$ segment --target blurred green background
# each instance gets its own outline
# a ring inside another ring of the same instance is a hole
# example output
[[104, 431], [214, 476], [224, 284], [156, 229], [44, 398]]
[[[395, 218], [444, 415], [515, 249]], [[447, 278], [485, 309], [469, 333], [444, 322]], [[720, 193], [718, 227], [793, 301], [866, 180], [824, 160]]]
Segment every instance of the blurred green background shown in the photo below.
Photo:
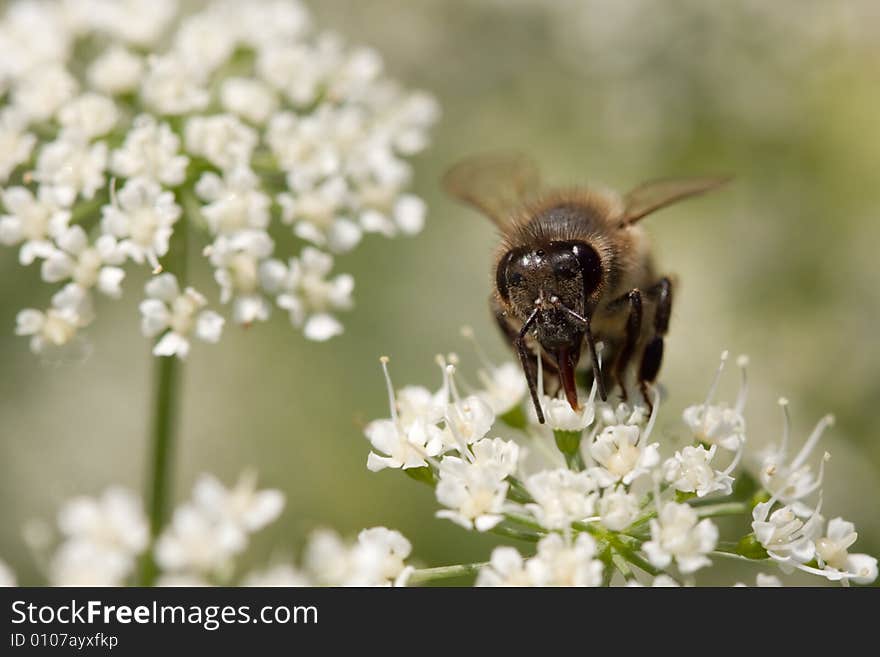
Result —
[[[430, 149], [416, 160], [415, 187], [431, 208], [427, 229], [414, 239], [369, 239], [337, 266], [356, 275], [356, 310], [345, 316], [346, 334], [326, 344], [308, 343], [290, 327], [283, 313], [248, 331], [229, 327], [219, 347], [197, 345], [185, 366], [185, 395], [174, 497], [185, 498], [197, 473], [208, 471], [231, 483], [246, 466], [256, 466], [262, 484], [283, 489], [289, 501], [281, 520], [260, 534], [244, 565], [297, 554], [309, 530], [328, 525], [348, 534], [378, 523], [397, 528], [413, 541], [416, 559], [429, 565], [485, 559], [494, 541], [433, 518], [435, 504], [431, 490], [396, 472], [369, 473], [364, 466], [369, 446], [360, 429], [365, 421], [388, 414], [377, 358], [389, 354], [395, 383], [439, 384], [434, 353], [453, 351], [472, 356], [458, 329], [470, 323], [493, 358], [509, 357], [487, 313], [490, 254], [496, 240], [490, 223], [443, 197], [437, 180], [453, 160], [479, 150], [514, 148], [531, 152], [553, 181], [602, 183], [621, 190], [652, 177], [725, 172], [736, 174], [736, 184], [717, 194], [666, 211], [647, 220], [661, 267], [680, 278], [662, 381], [671, 394], [660, 415], [661, 436], [679, 431], [682, 407], [703, 400], [721, 349], [750, 354], [749, 436], [754, 446], [780, 438], [779, 395], [790, 398], [797, 442], [826, 411], [838, 417], [822, 444], [834, 456], [828, 467], [824, 511], [853, 520], [861, 532], [857, 550], [880, 555], [880, 448], [873, 413], [880, 398], [880, 349], [877, 345], [880, 215], [880, 7], [867, 0], [702, 3], [698, 0], [560, 2], [411, 0], [325, 1], [311, 3], [320, 25], [381, 50], [392, 73], [408, 84], [436, 93], [444, 113]], [[83, 364], [42, 365], [12, 331], [19, 308], [47, 303], [49, 295], [35, 268], [22, 270], [12, 249], [0, 255], [0, 416], [0, 553], [26, 585], [40, 580], [21, 538], [21, 526], [32, 517], [52, 518], [60, 502], [75, 494], [96, 493], [114, 481], [140, 488], [144, 479], [152, 360], [138, 327], [139, 280], [119, 303], [104, 303], [90, 334], [95, 350]], [[755, 581], [753, 570], [701, 575], [703, 582]], [[199, 264], [195, 282], [210, 291], [209, 272]], [[721, 389], [730, 400], [738, 378], [731, 371]]]

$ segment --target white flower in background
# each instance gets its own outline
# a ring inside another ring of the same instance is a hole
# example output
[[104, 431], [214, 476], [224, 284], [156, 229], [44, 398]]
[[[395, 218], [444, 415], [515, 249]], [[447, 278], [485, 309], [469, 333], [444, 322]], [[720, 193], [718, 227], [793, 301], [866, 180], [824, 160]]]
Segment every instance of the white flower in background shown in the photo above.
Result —
[[227, 489], [214, 475], [202, 474], [197, 480], [193, 489], [193, 503], [207, 516], [218, 522], [226, 522], [243, 531], [249, 533], [261, 529], [275, 520], [280, 515], [285, 503], [283, 492], [273, 489], [257, 490], [255, 471], [245, 471], [233, 488]]
[[265, 84], [258, 80], [247, 78], [236, 77], [229, 78], [223, 82], [220, 92], [221, 103], [226, 110], [253, 124], [262, 125], [275, 113], [279, 104], [278, 96]]
[[274, 249], [274, 243], [264, 230], [242, 230], [228, 235], [221, 235], [206, 250], [211, 263], [216, 268], [214, 277], [221, 289], [221, 303], [226, 304], [233, 300], [233, 320], [238, 324], [249, 326], [254, 322], [267, 320], [271, 312], [271, 305], [264, 296], [262, 286], [266, 280], [265, 266]]
[[545, 470], [532, 475], [526, 479], [525, 484], [527, 490], [536, 503], [525, 505], [542, 526], [551, 529], [566, 529], [574, 522], [584, 520], [593, 515], [597, 496], [596, 491], [598, 487], [596, 482], [588, 472], [575, 472], [561, 468], [553, 470]]
[[847, 551], [856, 541], [858, 537], [853, 524], [840, 517], [829, 520], [826, 533], [815, 541], [817, 561], [820, 567], [827, 572], [825, 576], [831, 579], [840, 579], [846, 581], [852, 581], [858, 584], [872, 584], [878, 576], [878, 559], [866, 554], [851, 554]]
[[93, 318], [92, 304], [88, 292], [78, 285], [71, 283], [63, 288], [52, 297], [50, 308], [44, 312], [33, 309], [26, 309], [19, 312], [16, 318], [15, 334], [21, 336], [30, 336], [30, 347], [33, 353], [40, 354], [53, 347], [62, 347], [72, 341], [79, 329], [89, 324]]
[[673, 486], [676, 490], [687, 493], [694, 493], [700, 498], [714, 492], [720, 492], [725, 495], [731, 495], [734, 479], [730, 474], [735, 468], [739, 459], [735, 459], [731, 465], [723, 471], [715, 470], [712, 466], [712, 461], [716, 454], [717, 445], [712, 445], [708, 450], [702, 445], [693, 446], [689, 445], [676, 452], [674, 456], [666, 460], [662, 467], [665, 480]]
[[110, 487], [99, 498], [79, 497], [69, 500], [61, 509], [58, 516], [58, 525], [63, 541], [53, 554], [49, 564], [49, 579], [52, 584], [58, 586], [84, 585], [103, 586], [121, 585], [135, 571], [138, 556], [148, 547], [148, 529], [146, 517], [137, 496], [129, 490], [121, 487]]
[[38, 123], [49, 120], [68, 101], [76, 94], [78, 86], [76, 79], [61, 65], [44, 65], [36, 68], [20, 79], [13, 93], [13, 106], [30, 122]]
[[771, 513], [771, 509], [776, 505], [776, 501], [772, 499], [755, 506], [752, 513], [753, 520], [752, 526], [756, 539], [766, 550], [770, 558], [778, 562], [788, 570], [792, 569], [813, 559], [816, 551], [815, 540], [821, 531], [822, 519], [818, 512], [821, 502], [806, 521], [800, 519], [790, 506], [781, 506]]
[[493, 549], [489, 564], [480, 569], [475, 585], [485, 587], [525, 587], [534, 585], [534, 581], [525, 566], [525, 562], [521, 554], [513, 547], [500, 546]]
[[355, 247], [361, 240], [362, 231], [359, 225], [346, 216], [350, 192], [346, 182], [341, 176], [333, 176], [312, 189], [305, 190], [297, 194], [285, 193], [280, 194], [277, 199], [282, 209], [282, 222], [292, 224], [295, 235], [318, 246], [326, 247], [335, 252], [346, 252]]
[[746, 370], [748, 360], [744, 355], [738, 358], [737, 363], [741, 370], [742, 381], [735, 405], [732, 409], [724, 405], [713, 405], [712, 401], [728, 356], [728, 351], [722, 353], [721, 361], [704, 404], [687, 407], [683, 414], [684, 422], [691, 430], [695, 439], [711, 445], [716, 444], [727, 450], [737, 451], [745, 441], [745, 421], [742, 415], [747, 397]]
[[[427, 466], [426, 458], [439, 455], [443, 448], [442, 432], [436, 425], [436, 409], [430, 403], [423, 406], [405, 405], [401, 406], [395, 395], [387, 365], [388, 359], [382, 357], [381, 362], [389, 399], [390, 419], [374, 420], [367, 425], [364, 431], [366, 437], [377, 452], [371, 451], [368, 456], [367, 463], [368, 469], [374, 472], [387, 468], [419, 468]], [[399, 407], [403, 409], [402, 413], [397, 412]], [[413, 398], [409, 394], [404, 400]]]
[[93, 28], [131, 45], [145, 47], [154, 45], [161, 37], [178, 10], [178, 0], [92, 0], [86, 5]]
[[203, 110], [209, 104], [210, 96], [208, 89], [204, 85], [205, 81], [202, 73], [197, 70], [195, 64], [176, 54], [154, 55], [147, 58], [147, 71], [140, 88], [141, 97], [148, 107], [160, 115], [182, 115]]
[[606, 402], [595, 402], [596, 422], [599, 427], [604, 428], [619, 425], [635, 426], [645, 428], [649, 420], [648, 408], [640, 404], [631, 406], [626, 403], [622, 402], [616, 405]]
[[604, 526], [614, 531], [621, 531], [627, 528], [639, 517], [641, 510], [638, 497], [634, 494], [626, 491], [623, 486], [606, 488], [598, 502], [597, 511]]
[[181, 215], [181, 209], [175, 202], [173, 192], [165, 191], [156, 183], [147, 179], [135, 178], [128, 181], [115, 197], [115, 202], [102, 208], [102, 228], [105, 232], [119, 239], [119, 248], [128, 257], [140, 264], [148, 262], [155, 271], [161, 271], [158, 258], [167, 254], [173, 227]]
[[415, 235], [423, 229], [427, 212], [427, 207], [424, 201], [418, 197], [411, 195], [398, 196], [396, 188], [384, 188], [375, 186], [361, 191], [359, 198], [360, 205], [364, 207], [359, 217], [360, 223], [364, 231], [374, 233], [380, 233], [388, 237], [393, 237], [400, 233], [407, 235]]
[[399, 532], [381, 526], [362, 530], [358, 535], [357, 544], [352, 554], [356, 572], [349, 577], [348, 585], [357, 586], [404, 585], [411, 570], [404, 562], [410, 556], [412, 549], [411, 543]]
[[229, 569], [233, 558], [245, 549], [247, 542], [246, 534], [232, 524], [224, 522], [219, 523], [202, 509], [194, 505], [189, 504], [180, 507], [174, 512], [170, 526], [164, 530], [157, 542], [155, 550], [155, 559], [161, 569], [171, 571], [182, 571], [204, 574], [223, 573]]
[[133, 556], [139, 554], [147, 547], [148, 539], [147, 521], [138, 496], [128, 489], [121, 487], [110, 487], [97, 498], [85, 497], [76, 497], [66, 502], [58, 512], [58, 526], [61, 533], [67, 540], [84, 542]]
[[142, 114], [134, 119], [132, 127], [126, 134], [124, 142], [121, 147], [113, 151], [111, 158], [111, 168], [114, 173], [125, 178], [141, 178], [172, 186], [177, 186], [184, 182], [189, 161], [188, 157], [180, 153], [181, 138], [170, 127], [167, 123], [158, 123], [152, 115]]
[[101, 92], [112, 96], [119, 95], [134, 91], [142, 80], [145, 64], [143, 59], [126, 48], [121, 46], [112, 46], [95, 58], [88, 68], [87, 75], [88, 80], [92, 87]]
[[112, 130], [119, 119], [119, 112], [113, 100], [103, 95], [92, 92], [86, 92], [64, 105], [58, 112], [58, 120], [64, 130], [82, 135], [86, 139], [92, 139], [103, 136]]
[[811, 513], [811, 508], [802, 500], [821, 488], [825, 463], [829, 455], [825, 454], [820, 463], [819, 474], [814, 474], [811, 466], [807, 461], [827, 428], [833, 424], [833, 416], [825, 416], [818, 423], [797, 455], [788, 463], [788, 452], [790, 437], [790, 419], [788, 413], [788, 402], [784, 398], [779, 400], [784, 416], [784, 426], [782, 440], [778, 447], [774, 445], [759, 454], [760, 466], [759, 478], [762, 486], [782, 503], [790, 505], [798, 516], [807, 518]]
[[479, 391], [479, 396], [490, 406], [493, 413], [498, 416], [504, 415], [519, 405], [527, 393], [528, 389], [526, 380], [519, 365], [512, 362], [505, 362], [500, 365], [496, 365], [487, 357], [470, 326], [464, 326], [461, 330], [462, 336], [471, 342], [482, 366], [477, 372], [477, 377], [483, 388]]
[[43, 146], [38, 156], [34, 179], [45, 185], [50, 185], [60, 205], [69, 206], [73, 204], [79, 194], [86, 200], [94, 198], [96, 192], [106, 184], [104, 172], [107, 166], [108, 156], [107, 144], [103, 142], [90, 143], [81, 134], [70, 133], [61, 135], [58, 139]]
[[665, 569], [674, 559], [682, 573], [689, 574], [712, 563], [706, 555], [715, 548], [718, 538], [718, 529], [710, 519], [698, 520], [697, 512], [688, 505], [671, 502], [665, 502], [659, 509], [657, 518], [650, 521], [651, 539], [642, 546], [653, 566]]
[[67, 226], [70, 219], [70, 211], [61, 208], [56, 204], [52, 195], [46, 188], [41, 188], [36, 198], [29, 189], [23, 187], [9, 187], [2, 192], [2, 204], [7, 214], [0, 215], [0, 243], [9, 246], [21, 245], [19, 253], [19, 260], [22, 265], [30, 265], [35, 259], [48, 257], [54, 249], [53, 243]]
[[57, 236], [57, 248], [53, 248], [42, 263], [41, 272], [43, 280], [50, 282], [70, 281], [86, 291], [95, 287], [108, 296], [118, 298], [122, 295], [121, 283], [125, 274], [124, 270], [115, 265], [121, 264], [124, 258], [124, 254], [114, 238], [108, 235], [101, 235], [92, 246], [85, 232], [80, 226], [70, 226]]
[[558, 534], [551, 534], [539, 541], [536, 556], [529, 560], [526, 567], [530, 576], [537, 586], [562, 586], [595, 587], [602, 584], [603, 564], [596, 558], [596, 544], [593, 538], [587, 534], [579, 534], [572, 544]]
[[506, 475], [491, 463], [470, 462], [454, 456], [446, 456], [440, 461], [436, 491], [437, 501], [447, 508], [436, 512], [437, 517], [448, 519], [466, 528], [484, 532], [494, 528], [503, 518], [503, 510], [509, 484], [505, 481]]
[[243, 577], [241, 585], [248, 587], [302, 587], [311, 586], [311, 582], [306, 574], [289, 564], [278, 564], [267, 568], [250, 572]]
[[[763, 573], [757, 573], [755, 587], [783, 587], [782, 581], [776, 576]], [[747, 584], [740, 582], [734, 585], [736, 587], [747, 587]]]
[[28, 161], [37, 141], [36, 135], [26, 132], [28, 120], [18, 111], [13, 108], [2, 108], [0, 112], [0, 184], [5, 183], [13, 171], [21, 164]]
[[349, 546], [333, 531], [324, 529], [313, 532], [306, 547], [304, 562], [305, 569], [312, 579], [323, 585], [338, 586], [375, 586], [404, 585], [412, 569], [404, 564], [411, 552], [411, 543], [399, 532], [380, 527], [360, 531], [356, 544]]
[[[205, 0], [192, 7], [174, 0], [67, 0], [57, 3], [20, 0], [0, 9], [0, 183], [24, 189], [54, 217], [62, 211], [91, 234], [96, 212], [105, 215], [100, 229], [120, 241], [134, 264], [148, 263], [155, 270], [175, 231], [186, 230], [193, 242], [202, 233], [234, 237], [234, 244], [211, 244], [223, 262], [214, 263], [223, 296], [236, 298], [231, 313], [242, 325], [268, 317], [272, 295], [309, 340], [326, 340], [344, 331], [335, 313], [352, 307], [353, 278], [347, 274], [328, 279], [331, 260], [314, 250], [294, 250], [267, 264], [271, 253], [252, 253], [259, 244], [273, 243], [281, 223], [290, 223], [295, 237], [329, 252], [347, 252], [359, 244], [365, 228], [390, 235], [419, 232], [424, 221], [425, 203], [406, 192], [413, 175], [407, 158], [427, 147], [427, 133], [439, 115], [436, 102], [424, 92], [410, 92], [388, 76], [376, 49], [348, 46], [337, 34], [315, 30], [308, 11], [296, 1], [257, 0], [251, 3]], [[45, 258], [57, 232], [35, 208], [25, 210], [3, 204], [4, 222], [0, 229], [0, 243], [19, 247], [23, 264]], [[237, 235], [252, 229], [266, 233], [261, 239]]]
[[258, 140], [256, 131], [231, 114], [220, 114], [206, 117], [195, 117], [187, 121], [185, 132], [185, 140], [188, 151], [206, 159], [221, 170], [229, 170], [239, 167], [247, 167], [250, 163], [251, 157]]
[[642, 475], [647, 473], [660, 462], [659, 443], [639, 444], [642, 439], [647, 440], [649, 431], [642, 432], [637, 425], [616, 425], [605, 428], [595, 439], [589, 447], [589, 453], [600, 467], [590, 468], [600, 485], [605, 487], [618, 482], [628, 485]]
[[225, 320], [215, 312], [203, 309], [206, 304], [205, 298], [189, 286], [181, 293], [176, 277], [167, 273], [155, 277], [147, 283], [145, 290], [147, 297], [139, 306], [142, 317], [141, 329], [144, 335], [150, 338], [162, 335], [152, 351], [155, 356], [175, 356], [185, 358], [190, 348], [189, 336], [193, 334], [203, 341], [214, 343], [219, 340]]
[[354, 278], [347, 274], [340, 274], [332, 279], [327, 278], [333, 266], [333, 257], [310, 247], [305, 247], [299, 258], [291, 258], [286, 269], [280, 261], [273, 261], [266, 273], [266, 290], [270, 293], [278, 291], [277, 302], [280, 307], [288, 311], [293, 325], [302, 328], [306, 339], [324, 341], [343, 332], [342, 326], [331, 311], [349, 309], [352, 305], [351, 295], [354, 285]]
[[223, 177], [211, 172], [203, 174], [196, 186], [196, 192], [201, 199], [208, 203], [200, 208], [212, 234], [230, 234], [247, 229], [266, 229], [270, 222], [270, 213], [271, 199], [261, 191], [259, 179], [249, 168], [239, 167], [225, 173]]
[[15, 575], [6, 563], [0, 560], [0, 587], [12, 587], [16, 586], [16, 580]]

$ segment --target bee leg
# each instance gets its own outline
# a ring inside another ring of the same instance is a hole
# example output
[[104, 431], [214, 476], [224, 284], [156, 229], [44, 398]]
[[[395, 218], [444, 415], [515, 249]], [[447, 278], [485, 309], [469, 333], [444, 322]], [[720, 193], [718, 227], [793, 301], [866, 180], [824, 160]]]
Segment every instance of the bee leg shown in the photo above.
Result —
[[641, 333], [643, 312], [642, 303], [642, 292], [637, 288], [632, 290], [615, 302], [622, 304], [626, 303], [629, 307], [629, 314], [627, 319], [625, 340], [614, 363], [613, 372], [613, 378], [619, 387], [623, 401], [628, 401], [625, 379], [626, 370], [634, 353]]
[[646, 403], [651, 409], [653, 405], [648, 395], [648, 384], [653, 382], [656, 378], [661, 365], [664, 351], [664, 337], [668, 331], [672, 302], [672, 283], [668, 277], [664, 277], [647, 291], [656, 304], [656, 308], [653, 322], [654, 335], [647, 344], [643, 352], [638, 376], [639, 386]]
[[[527, 334], [537, 317], [537, 311], [534, 311], [518, 331], [509, 318], [493, 299], [490, 303], [497, 322], [502, 332], [506, 336], [517, 353], [528, 384], [529, 390], [539, 423], [544, 424], [545, 420], [537, 392], [537, 356], [528, 349], [525, 340]], [[542, 361], [546, 362], [542, 356]]]
[[[501, 332], [508, 342], [511, 347], [516, 351], [516, 341], [518, 336], [519, 330], [506, 314], [494, 298], [490, 299], [490, 307], [497, 324]], [[544, 383], [546, 388], [550, 390], [549, 394], [553, 394], [552, 391], [557, 384], [558, 370], [556, 363], [551, 361], [547, 355], [542, 353], [542, 367], [544, 374]], [[530, 350], [527, 350], [531, 370], [537, 378], [537, 358], [539, 357]]]

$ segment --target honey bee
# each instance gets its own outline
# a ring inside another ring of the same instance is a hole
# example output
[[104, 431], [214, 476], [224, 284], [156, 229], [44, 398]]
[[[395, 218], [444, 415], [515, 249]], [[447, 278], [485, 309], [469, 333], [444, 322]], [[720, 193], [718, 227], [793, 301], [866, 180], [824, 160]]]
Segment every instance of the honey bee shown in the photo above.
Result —
[[[482, 212], [500, 229], [501, 242], [495, 253], [493, 272], [494, 289], [489, 302], [499, 326], [520, 359], [539, 422], [545, 423], [536, 385], [539, 357], [546, 379], [562, 388], [572, 409], [579, 410], [575, 373], [582, 358], [587, 359], [601, 399], [607, 401], [607, 391], [617, 385], [623, 400], [627, 400], [627, 374], [635, 368], [635, 379], [646, 404], [652, 406], [647, 387], [656, 380], [662, 360], [673, 300], [673, 279], [656, 271], [646, 235], [639, 222], [642, 218], [674, 203], [713, 190], [728, 181], [730, 177], [702, 177], [646, 182], [624, 195], [590, 187], [542, 188], [538, 171], [530, 159], [520, 154], [495, 154], [472, 157], [453, 166], [443, 178], [443, 186], [450, 195]], [[596, 344], [601, 342], [604, 366], [601, 370]]]

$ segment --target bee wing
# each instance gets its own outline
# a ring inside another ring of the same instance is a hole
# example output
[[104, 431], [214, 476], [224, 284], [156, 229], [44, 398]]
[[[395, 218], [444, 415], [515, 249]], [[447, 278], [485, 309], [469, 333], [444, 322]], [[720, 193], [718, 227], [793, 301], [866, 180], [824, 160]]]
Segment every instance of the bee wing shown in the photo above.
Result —
[[451, 167], [443, 177], [442, 184], [447, 193], [482, 212], [498, 226], [502, 226], [508, 219], [511, 210], [536, 193], [540, 186], [540, 178], [538, 170], [533, 161], [520, 153], [490, 153], [471, 157], [463, 160]]
[[631, 191], [624, 198], [624, 204], [623, 223], [633, 223], [658, 210], [685, 199], [705, 193], [719, 187], [731, 180], [732, 176], [717, 176], [659, 180], [644, 183]]

